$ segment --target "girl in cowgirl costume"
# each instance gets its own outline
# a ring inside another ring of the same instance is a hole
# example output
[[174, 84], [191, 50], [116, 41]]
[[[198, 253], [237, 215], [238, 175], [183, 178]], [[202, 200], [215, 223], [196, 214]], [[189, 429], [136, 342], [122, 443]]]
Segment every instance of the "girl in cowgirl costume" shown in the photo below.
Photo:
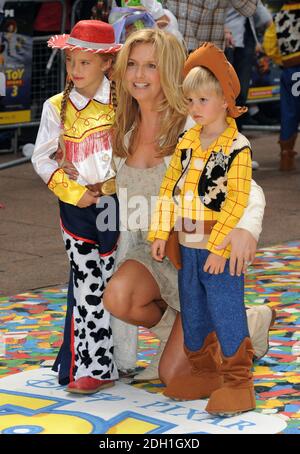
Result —
[[[47, 45], [65, 50], [68, 79], [64, 92], [53, 96], [45, 102], [32, 160], [35, 169], [50, 189], [59, 199], [62, 234], [71, 267], [68, 295], [68, 307], [65, 325], [64, 341], [53, 369], [59, 372], [59, 384], [68, 384], [67, 391], [88, 394], [113, 385], [118, 376], [117, 369], [113, 359], [113, 344], [109, 313], [103, 308], [102, 297], [106, 285], [112, 274], [118, 237], [118, 204], [115, 192], [114, 172], [111, 166], [112, 153], [110, 131], [114, 121], [114, 111], [111, 103], [110, 82], [105, 76], [111, 67], [114, 55], [122, 46], [115, 43], [113, 27], [109, 24], [96, 20], [85, 20], [77, 23], [69, 35], [52, 36]], [[77, 181], [71, 180], [52, 158], [59, 146], [63, 151], [63, 160], [71, 161], [79, 174]], [[108, 226], [100, 225], [99, 218], [104, 219], [108, 213]]]

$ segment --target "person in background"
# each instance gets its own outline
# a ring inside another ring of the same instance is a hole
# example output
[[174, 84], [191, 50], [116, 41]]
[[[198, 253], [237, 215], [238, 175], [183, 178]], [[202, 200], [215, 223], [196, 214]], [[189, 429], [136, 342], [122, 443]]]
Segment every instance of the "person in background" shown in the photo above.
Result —
[[[225, 31], [228, 41], [228, 45], [225, 49], [225, 54], [229, 61], [233, 66], [240, 80], [241, 90], [237, 100], [237, 105], [246, 105], [248, 96], [248, 92], [250, 84], [255, 54], [257, 54], [262, 51], [262, 47], [258, 40], [256, 28], [266, 27], [272, 22], [272, 18], [271, 14], [266, 7], [262, 4], [261, 0], [258, 0], [257, 8], [254, 15], [248, 18], [242, 15], [232, 7], [228, 9], [225, 22]], [[273, 124], [277, 121], [266, 117], [260, 112], [258, 106], [250, 106], [248, 112], [243, 116], [237, 119], [237, 126], [241, 132], [244, 124], [258, 124], [258, 121], [254, 120], [250, 113], [250, 109], [256, 116], [260, 123], [269, 124]], [[257, 161], [252, 160], [252, 168], [255, 170], [260, 167]]]
[[63, 31], [69, 32], [70, 28], [70, 21], [72, 4], [75, 3], [71, 0], [66, 0], [64, 6], [66, 11], [65, 22], [66, 23], [62, 23], [62, 18], [63, 10], [61, 2], [45, 2], [41, 3], [36, 14], [33, 26], [34, 34], [39, 36], [44, 35], [48, 35], [54, 33], [61, 33], [63, 28]]
[[273, 23], [269, 26], [264, 35], [263, 46], [265, 53], [276, 63], [282, 67], [280, 83], [281, 130], [279, 143], [281, 148], [279, 169], [282, 171], [290, 171], [296, 168], [295, 160], [296, 152], [294, 148], [298, 133], [298, 127], [300, 123], [300, 88], [299, 84], [300, 72], [300, 36], [299, 32], [300, 14], [300, 3], [293, 1], [285, 1], [280, 11], [275, 15]]
[[224, 49], [225, 43], [224, 27], [226, 12], [229, 7], [233, 7], [241, 14], [248, 17], [253, 15], [256, 9], [258, 0], [188, 0], [164, 0], [164, 7], [172, 12], [178, 21], [179, 29], [184, 39], [187, 49], [190, 52], [196, 49], [202, 44], [207, 41], [212, 42], [221, 49]]
[[[267, 28], [272, 22], [272, 16], [266, 7], [262, 4], [261, 0], [258, 0], [257, 8], [253, 17], [247, 18], [231, 7], [227, 12], [225, 23], [227, 33], [231, 33], [232, 38], [229, 46], [225, 50], [225, 54], [237, 73], [241, 86], [241, 91], [237, 101], [237, 105], [246, 105], [250, 83], [255, 53], [261, 53], [262, 47], [258, 39], [256, 31], [257, 28]], [[249, 118], [250, 122], [250, 116], [248, 112], [246, 115], [238, 119], [237, 124], [240, 130], [243, 124], [247, 124]], [[263, 113], [261, 117], [257, 116], [257, 120], [261, 123], [268, 119], [263, 118]], [[255, 115], [258, 115], [258, 107]]]

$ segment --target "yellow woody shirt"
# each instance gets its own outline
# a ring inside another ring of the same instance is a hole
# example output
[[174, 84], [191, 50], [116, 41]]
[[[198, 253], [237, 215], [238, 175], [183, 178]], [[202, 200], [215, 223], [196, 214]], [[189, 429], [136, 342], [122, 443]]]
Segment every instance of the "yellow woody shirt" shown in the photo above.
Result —
[[250, 190], [252, 172], [251, 157], [251, 150], [249, 142], [243, 135], [238, 132], [234, 118], [227, 117], [228, 128], [204, 151], [201, 147], [201, 125], [196, 125], [186, 132], [178, 144], [162, 183], [151, 226], [147, 239], [152, 242], [156, 238], [167, 240], [171, 229], [175, 226], [179, 231], [178, 220], [188, 220], [195, 224], [203, 225], [202, 232], [206, 233], [206, 226], [212, 226], [205, 247], [213, 253], [228, 258], [230, 254], [230, 247], [220, 251], [216, 250], [215, 246], [219, 245], [227, 234], [236, 226], [242, 216], [248, 201]]

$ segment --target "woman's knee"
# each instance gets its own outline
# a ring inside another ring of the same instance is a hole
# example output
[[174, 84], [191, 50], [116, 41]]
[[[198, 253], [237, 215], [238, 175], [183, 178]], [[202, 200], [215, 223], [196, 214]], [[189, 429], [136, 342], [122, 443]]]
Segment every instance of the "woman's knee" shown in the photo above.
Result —
[[111, 313], [114, 316], [121, 319], [126, 319], [130, 311], [131, 303], [131, 299], [130, 292], [126, 291], [123, 284], [121, 280], [112, 278], [109, 282], [104, 292], [103, 297], [103, 302], [105, 309]]

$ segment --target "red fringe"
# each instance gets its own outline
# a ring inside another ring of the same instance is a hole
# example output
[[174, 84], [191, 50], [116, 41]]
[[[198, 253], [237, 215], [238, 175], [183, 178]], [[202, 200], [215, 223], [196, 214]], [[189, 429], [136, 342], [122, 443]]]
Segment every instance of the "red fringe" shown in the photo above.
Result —
[[66, 157], [68, 161], [75, 162], [81, 162], [88, 158], [91, 155], [100, 152], [110, 151], [112, 147], [110, 132], [108, 131], [98, 131], [86, 137], [83, 141], [78, 143], [67, 140], [65, 141], [66, 149]]

